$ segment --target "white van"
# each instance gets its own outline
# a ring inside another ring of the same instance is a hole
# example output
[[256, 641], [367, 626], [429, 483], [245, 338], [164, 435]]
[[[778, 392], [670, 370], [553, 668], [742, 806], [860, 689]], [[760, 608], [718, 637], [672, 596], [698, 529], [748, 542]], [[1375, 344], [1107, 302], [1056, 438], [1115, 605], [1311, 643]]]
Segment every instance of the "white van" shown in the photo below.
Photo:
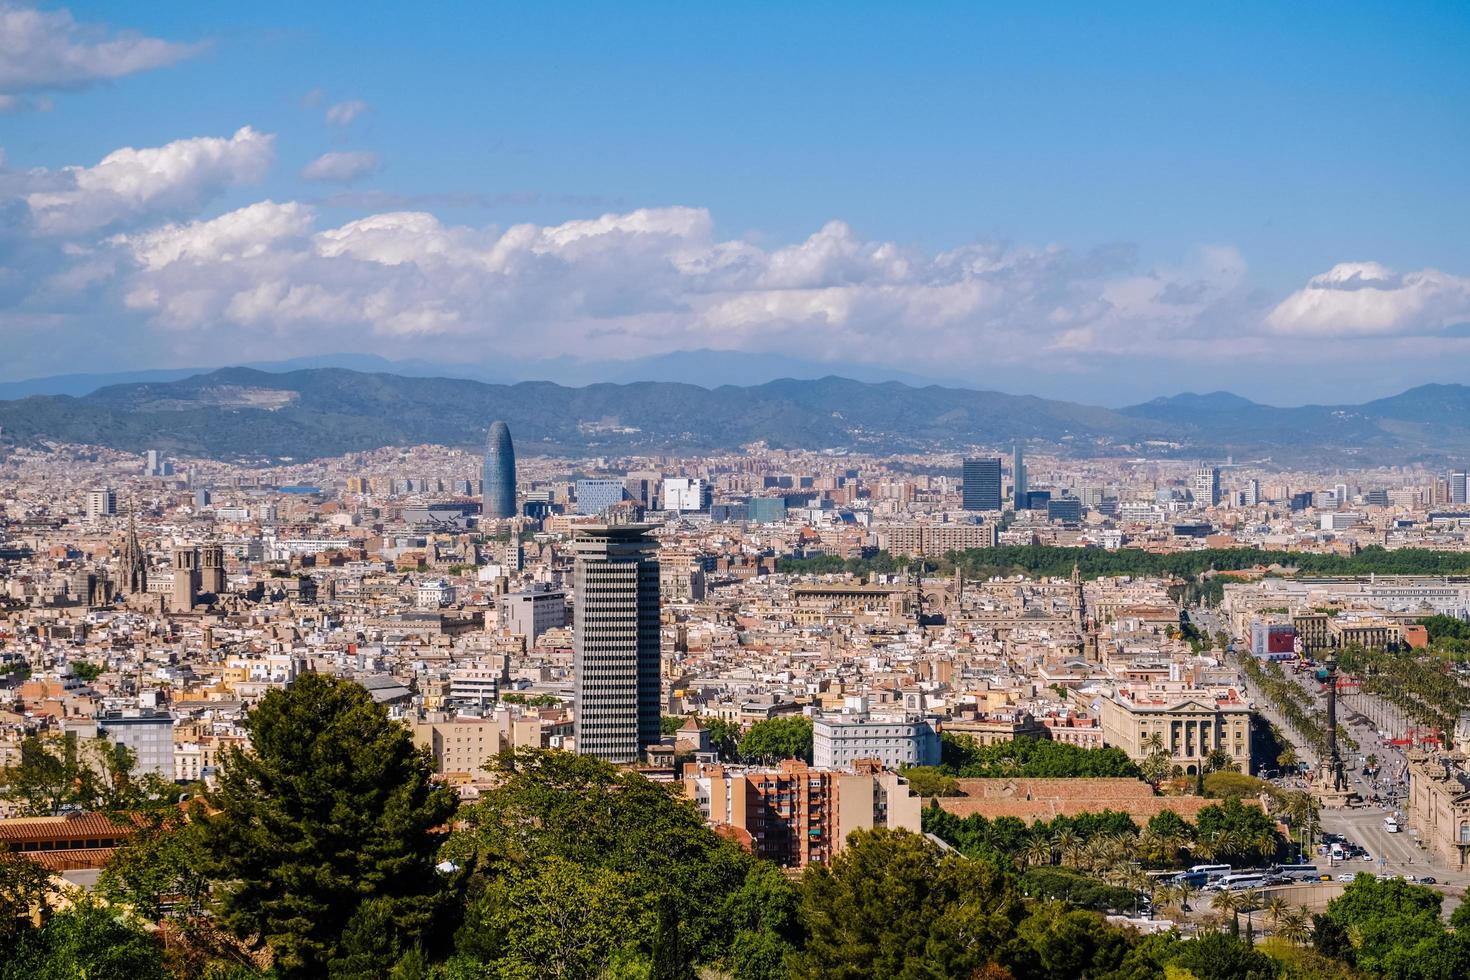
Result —
[[1398, 833], [1400, 829], [1398, 822], [1395, 817], [1390, 815], [1384, 819], [1384, 828], [1386, 832], [1391, 834]]

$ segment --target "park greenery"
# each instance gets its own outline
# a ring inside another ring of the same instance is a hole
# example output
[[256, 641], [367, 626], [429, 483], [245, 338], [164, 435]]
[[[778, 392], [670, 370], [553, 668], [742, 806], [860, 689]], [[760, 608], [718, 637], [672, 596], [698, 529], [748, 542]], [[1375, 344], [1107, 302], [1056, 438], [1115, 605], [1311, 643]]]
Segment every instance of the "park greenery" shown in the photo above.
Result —
[[[1456, 552], [1410, 548], [1391, 551], [1374, 545], [1351, 555], [1272, 551], [1253, 548], [1205, 549], [1160, 554], [1133, 548], [1114, 549], [1020, 545], [952, 552], [939, 559], [929, 559], [924, 563], [928, 573], [943, 575], [959, 571], [971, 579], [1018, 575], [1061, 577], [1070, 575], [1075, 563], [1084, 578], [1127, 575], [1198, 580], [1212, 572], [1244, 571], [1277, 566], [1280, 574], [1347, 576], [1377, 574], [1423, 574], [1442, 575], [1470, 573], [1470, 556]], [[891, 573], [911, 567], [911, 559], [882, 552], [870, 558], [843, 559], [830, 555], [781, 560], [779, 571], [790, 574]], [[1218, 599], [1218, 591], [1199, 597]]]
[[[1140, 771], [1124, 752], [1116, 748], [1089, 749], [1041, 738], [1020, 738], [982, 746], [970, 735], [945, 732], [942, 736], [940, 773], [946, 776], [964, 778], [1026, 777], [1039, 778], [1109, 777], [1120, 778], [1138, 778]], [[917, 771], [922, 779], [927, 774], [919, 767], [904, 771], [911, 776]], [[941, 793], [919, 795], [953, 795]]]
[[1057, 866], [1085, 871], [1112, 885], [1126, 886], [1138, 879], [1112, 878], [1113, 873], [1175, 868], [1198, 862], [1250, 863], [1270, 860], [1282, 850], [1283, 843], [1271, 819], [1257, 806], [1244, 805], [1235, 797], [1203, 807], [1192, 825], [1170, 809], [1159, 812], [1141, 827], [1126, 813], [1108, 810], [1074, 816], [1060, 815], [1047, 822], [1037, 821], [1029, 827], [1016, 817], [990, 819], [978, 814], [961, 817], [943, 810], [935, 800], [923, 810], [923, 830], [940, 838], [968, 857], [1022, 870]]
[[[700, 718], [699, 722], [708, 732], [711, 748], [723, 762], [773, 765], [789, 758], [811, 763], [813, 752], [813, 722], [805, 716], [778, 716], [753, 723], [748, 729], [742, 729], [737, 723], [715, 718]], [[681, 716], [664, 716], [661, 720], [661, 731], [664, 736], [674, 736], [689, 719]]]
[[1420, 651], [1371, 649], [1351, 645], [1339, 651], [1337, 657], [1340, 668], [1356, 678], [1363, 693], [1390, 703], [1414, 722], [1446, 733], [1452, 730], [1461, 713], [1470, 710], [1470, 692], [1453, 673], [1449, 661], [1436, 657], [1424, 657]]
[[[638, 980], [864, 978], [1175, 980], [1318, 977], [1430, 978], [1466, 975], [1461, 912], [1444, 927], [1433, 892], [1362, 878], [1312, 926], [1300, 912], [1227, 896], [1196, 938], [1139, 935], [1106, 922], [1100, 910], [1134, 908], [1145, 894], [1176, 910], [1189, 896], [1158, 888], [1145, 870], [1193, 860], [1263, 860], [1279, 846], [1268, 817], [1233, 794], [1202, 809], [1192, 824], [1167, 811], [1138, 827], [1127, 815], [1107, 812], [1033, 824], [925, 810], [924, 829], [953, 847], [904, 831], [857, 831], [832, 861], [793, 878], [712, 829], [678, 788], [594, 759], [553, 750], [521, 749], [490, 759], [494, 787], [464, 803], [433, 778], [430, 758], [366, 691], [348, 681], [310, 674], [262, 699], [247, 718], [252, 748], [224, 755], [218, 785], [202, 798], [141, 808], [92, 895], [61, 900], [36, 863], [0, 851], [0, 979], [289, 980], [307, 978]], [[793, 718], [757, 723], [737, 741], [759, 759], [801, 753], [808, 745]], [[1237, 927], [1241, 906], [1264, 908], [1277, 937], [1255, 949]], [[67, 753], [43, 742], [31, 748], [31, 763], [47, 769]], [[5, 791], [28, 793], [42, 812], [55, 800], [12, 779]], [[965, 746], [975, 767], [997, 760]]]

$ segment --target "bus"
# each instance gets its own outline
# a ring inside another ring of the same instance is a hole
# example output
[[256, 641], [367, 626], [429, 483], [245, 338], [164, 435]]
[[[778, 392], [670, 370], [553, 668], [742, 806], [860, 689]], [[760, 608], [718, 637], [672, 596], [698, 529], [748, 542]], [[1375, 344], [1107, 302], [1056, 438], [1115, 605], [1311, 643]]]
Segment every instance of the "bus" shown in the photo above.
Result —
[[1189, 873], [1195, 875], [1201, 874], [1205, 875], [1207, 881], [1214, 881], [1232, 873], [1232, 867], [1227, 864], [1199, 864], [1188, 869]]
[[1240, 891], [1262, 887], [1267, 883], [1268, 874], [1258, 871], [1245, 872], [1230, 874], [1223, 877], [1214, 885], [1215, 889], [1221, 891]]
[[1321, 873], [1315, 864], [1295, 864], [1293, 865], [1272, 865], [1272, 873], [1279, 876], [1295, 880], [1315, 880], [1321, 878]]

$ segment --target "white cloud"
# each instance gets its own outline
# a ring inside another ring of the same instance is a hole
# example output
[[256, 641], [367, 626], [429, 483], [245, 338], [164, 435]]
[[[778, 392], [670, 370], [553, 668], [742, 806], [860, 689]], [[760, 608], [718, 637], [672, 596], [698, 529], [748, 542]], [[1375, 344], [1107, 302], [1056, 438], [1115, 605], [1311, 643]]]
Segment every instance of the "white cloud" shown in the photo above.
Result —
[[[160, 147], [137, 149], [129, 147], [113, 151], [93, 167], [69, 167], [44, 177], [51, 186], [28, 193], [25, 197], [34, 224], [43, 234], [76, 235], [99, 230], [123, 221], [190, 212], [229, 187], [262, 180], [272, 160], [274, 137], [245, 126], [229, 138], [203, 137], [175, 141]], [[43, 175], [33, 175], [37, 183]]]
[[0, 2], [0, 104], [19, 106], [36, 103], [16, 98], [26, 93], [75, 88], [172, 64], [201, 52], [203, 45], [174, 43], [128, 31], [112, 32], [103, 25], [78, 23], [67, 9], [44, 10]]
[[300, 175], [306, 180], [335, 183], [350, 183], [376, 172], [380, 163], [378, 154], [364, 151], [332, 151], [324, 154], [308, 163]]
[[347, 127], [356, 119], [371, 108], [364, 100], [353, 99], [334, 104], [325, 111], [325, 120], [328, 125], [339, 127]]
[[1266, 325], [1277, 334], [1307, 337], [1356, 337], [1435, 333], [1470, 320], [1470, 279], [1430, 269], [1399, 274], [1376, 262], [1340, 263], [1282, 301], [1267, 316]]
[[1232, 249], [1203, 249], [1176, 270], [1137, 271], [1130, 250], [1070, 251], [975, 245], [935, 254], [862, 238], [843, 222], [831, 222], [800, 243], [769, 250], [741, 241], [717, 239], [707, 210], [677, 207], [639, 210], [550, 226], [523, 224], [499, 230], [446, 225], [426, 212], [389, 212], [321, 230], [309, 230], [313, 215], [301, 206], [269, 204], [124, 240], [135, 265], [127, 290], [131, 307], [174, 329], [235, 328], [237, 337], [337, 330], [360, 343], [362, 329], [382, 337], [455, 337], [487, 344], [525, 344], [592, 357], [623, 357], [688, 347], [786, 350], [801, 354], [961, 369], [974, 365], [1143, 350], [1205, 342], [1213, 322], [1240, 300], [1244, 263]]

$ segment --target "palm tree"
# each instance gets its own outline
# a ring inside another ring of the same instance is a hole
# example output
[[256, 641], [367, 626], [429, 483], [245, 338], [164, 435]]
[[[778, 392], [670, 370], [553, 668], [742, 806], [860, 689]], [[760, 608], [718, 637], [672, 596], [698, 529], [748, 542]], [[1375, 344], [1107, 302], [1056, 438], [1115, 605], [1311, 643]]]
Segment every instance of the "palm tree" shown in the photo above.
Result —
[[1051, 842], [1040, 837], [1032, 837], [1028, 842], [1022, 852], [1021, 856], [1025, 865], [1029, 867], [1046, 866], [1052, 865], [1054, 861], [1054, 855], [1053, 846]]
[[1157, 862], [1162, 860], [1162, 835], [1151, 828], [1146, 827], [1138, 836], [1135, 844], [1139, 857], [1146, 862]]
[[1274, 927], [1279, 927], [1282, 915], [1291, 908], [1289, 903], [1279, 895], [1274, 895], [1265, 901], [1262, 907], [1267, 917]]
[[1145, 754], [1162, 753], [1166, 751], [1166, 746], [1161, 732], [1153, 732], [1143, 740], [1142, 748], [1145, 750]]
[[1248, 889], [1238, 893], [1238, 904], [1237, 908], [1241, 911], [1251, 912], [1262, 907], [1262, 895], [1257, 889]]
[[1200, 891], [1199, 887], [1186, 883], [1182, 883], [1177, 886], [1181, 902], [1181, 911], [1186, 906], [1194, 907], [1196, 897]]
[[1114, 863], [1117, 855], [1117, 848], [1115, 843], [1102, 835], [1098, 835], [1089, 840], [1083, 847], [1081, 857], [1082, 863], [1090, 870], [1095, 870], [1106, 867]]
[[1210, 909], [1224, 917], [1239, 910], [1240, 905], [1237, 893], [1226, 891], [1218, 891], [1211, 897]]
[[1074, 862], [1083, 841], [1078, 833], [1070, 828], [1065, 828], [1055, 834], [1052, 840], [1052, 846], [1059, 854], [1063, 864], [1068, 864]]
[[1299, 906], [1295, 908], [1289, 908], [1283, 912], [1276, 926], [1277, 935], [1289, 942], [1296, 944], [1305, 944], [1311, 936], [1311, 912], [1304, 906]]

